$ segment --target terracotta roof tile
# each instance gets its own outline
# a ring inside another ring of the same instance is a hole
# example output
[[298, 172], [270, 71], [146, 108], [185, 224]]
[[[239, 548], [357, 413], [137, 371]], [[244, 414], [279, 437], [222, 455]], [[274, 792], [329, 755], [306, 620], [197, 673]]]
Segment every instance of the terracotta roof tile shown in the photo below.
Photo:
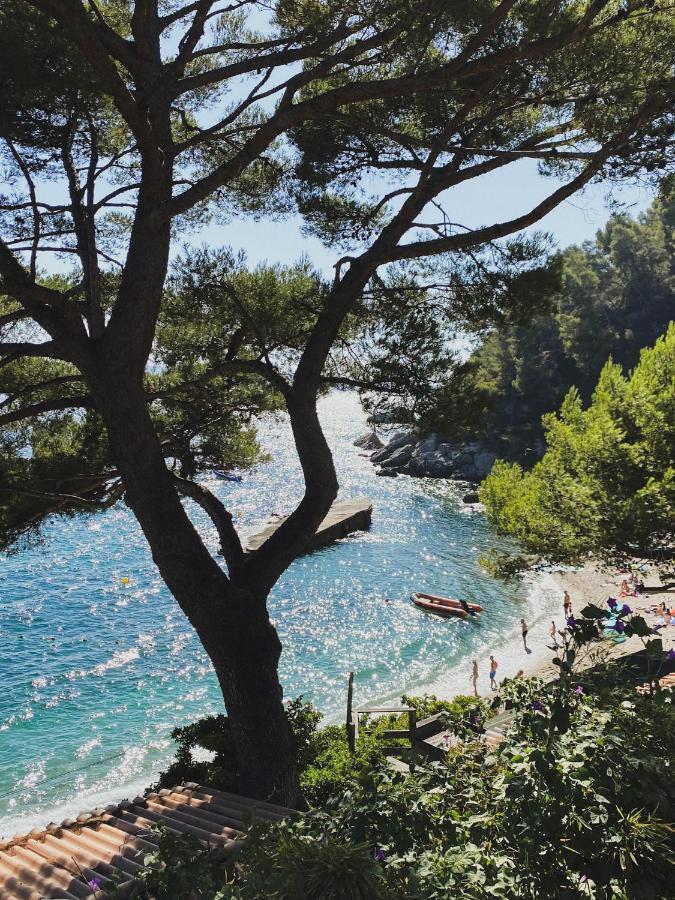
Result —
[[193, 835], [209, 845], [228, 847], [241, 835], [249, 818], [275, 822], [291, 814], [291, 810], [191, 783], [94, 811], [63, 822], [0, 842], [0, 899], [8, 900], [74, 900], [93, 897], [93, 893], [85, 882], [96, 877], [103, 890], [119, 882], [120, 871], [132, 878], [140, 869], [143, 856], [157, 846], [157, 836], [149, 828], [161, 821], [172, 832]]

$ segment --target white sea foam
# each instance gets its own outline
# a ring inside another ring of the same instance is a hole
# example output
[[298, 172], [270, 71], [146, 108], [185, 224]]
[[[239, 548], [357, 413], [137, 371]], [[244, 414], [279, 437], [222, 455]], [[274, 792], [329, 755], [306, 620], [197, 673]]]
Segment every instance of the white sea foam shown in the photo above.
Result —
[[[59, 823], [67, 818], [74, 818], [81, 813], [90, 811], [94, 808], [101, 807], [140, 795], [147, 788], [149, 777], [145, 773], [142, 777], [122, 786], [117, 786], [102, 790], [97, 787], [80, 792], [77, 796], [65, 802], [41, 810], [39, 822], [45, 824], [52, 822]], [[37, 826], [36, 815], [32, 812], [5, 816], [0, 821], [0, 839], [6, 839], [16, 834], [26, 833]], [[7, 805], [13, 807], [15, 803]]]
[[[471, 659], [478, 660], [479, 672], [478, 691], [483, 696], [490, 696], [489, 673], [489, 655], [494, 655], [499, 663], [498, 679], [513, 678], [520, 669], [527, 675], [537, 674], [552, 658], [554, 654], [550, 648], [550, 628], [552, 620], [562, 628], [562, 600], [558, 586], [551, 575], [547, 573], [526, 576], [527, 590], [526, 606], [521, 614], [528, 624], [528, 646], [531, 652], [527, 653], [524, 648], [519, 623], [496, 638], [489, 641], [483, 640], [457, 664], [439, 673], [435, 678], [418, 681], [407, 679], [403, 673], [400, 687], [396, 693], [370, 697], [361, 705], [376, 705], [397, 700], [402, 693], [419, 694], [433, 694], [443, 699], [449, 699], [459, 694], [472, 694], [471, 673]], [[337, 721], [341, 717], [336, 714], [329, 721]], [[485, 610], [484, 617], [489, 616], [489, 610]]]
[[94, 748], [101, 746], [101, 737], [97, 736], [84, 743], [75, 751], [75, 754], [80, 760], [88, 756]]
[[100, 676], [105, 674], [109, 670], [121, 667], [126, 665], [133, 660], [138, 659], [140, 655], [140, 651], [138, 647], [133, 647], [125, 651], [116, 651], [109, 660], [96, 666], [91, 670], [91, 674]]

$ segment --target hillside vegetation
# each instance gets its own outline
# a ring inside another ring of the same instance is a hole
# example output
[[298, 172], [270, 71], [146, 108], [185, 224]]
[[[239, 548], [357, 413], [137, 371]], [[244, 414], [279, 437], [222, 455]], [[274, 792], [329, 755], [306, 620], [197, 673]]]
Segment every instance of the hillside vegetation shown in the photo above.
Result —
[[543, 416], [547, 445], [546, 453], [530, 472], [524, 472], [519, 464], [498, 461], [479, 491], [490, 522], [500, 532], [517, 538], [524, 549], [552, 561], [574, 563], [591, 554], [616, 562], [634, 555], [665, 561], [672, 560], [675, 534], [675, 322], [652, 348], [643, 350], [638, 364], [630, 374], [624, 374], [619, 363], [606, 362], [587, 409], [577, 388], [570, 388], [559, 413]]
[[646, 212], [635, 218], [622, 213], [613, 215], [594, 241], [563, 251], [561, 285], [553, 298], [552, 313], [535, 317], [531, 324], [511, 326], [491, 332], [468, 360], [439, 388], [425, 417], [424, 430], [440, 432], [456, 439], [479, 438], [506, 459], [532, 463], [543, 450], [542, 415], [556, 411], [573, 385], [581, 402], [588, 402], [608, 358], [628, 370], [637, 364], [641, 349], [652, 344], [666, 329], [675, 309], [675, 180], [663, 182], [660, 193]]

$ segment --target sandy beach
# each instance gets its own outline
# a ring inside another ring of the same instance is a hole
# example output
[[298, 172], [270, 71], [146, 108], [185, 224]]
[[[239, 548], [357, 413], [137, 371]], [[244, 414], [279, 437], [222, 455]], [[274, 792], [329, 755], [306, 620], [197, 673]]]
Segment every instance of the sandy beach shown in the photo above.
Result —
[[[641, 614], [650, 625], [656, 624], [658, 618], [652, 610], [663, 601], [672, 609], [675, 605], [675, 588], [669, 590], [655, 590], [661, 585], [654, 568], [641, 575], [646, 591], [631, 597], [619, 598], [621, 584], [627, 575], [594, 562], [589, 562], [577, 569], [551, 572], [551, 578], [558, 587], [560, 608], [554, 621], [564, 623], [563, 593], [566, 589], [571, 596], [573, 613], [579, 613], [588, 602], [604, 607], [609, 597], [618, 598], [621, 603], [627, 603], [634, 612]], [[639, 637], [633, 637], [619, 644], [604, 640], [600, 646], [592, 645], [586, 656], [580, 659], [581, 666], [592, 664], [601, 654], [606, 658], [619, 658], [641, 650], [643, 645]], [[539, 653], [529, 666], [526, 662], [522, 667], [526, 675], [536, 675], [550, 680], [557, 676], [557, 668], [550, 663], [554, 653], [549, 650], [548, 660]], [[675, 624], [662, 629], [661, 634], [665, 651], [675, 647]]]
[[[564, 627], [563, 591], [568, 590], [571, 596], [573, 613], [578, 613], [590, 602], [604, 607], [609, 597], [616, 597], [644, 616], [648, 624], [655, 624], [658, 618], [651, 610], [664, 600], [670, 608], [675, 607], [675, 590], [653, 590], [661, 584], [654, 572], [650, 571], [641, 576], [648, 591], [635, 597], [619, 598], [620, 586], [626, 575], [589, 561], [583, 566], [575, 569], [553, 570], [527, 577], [530, 584], [529, 612], [524, 614], [529, 629], [527, 641], [529, 652], [525, 650], [519, 628], [506, 632], [500, 641], [485, 648], [477, 657], [479, 670], [478, 693], [486, 698], [492, 695], [489, 682], [489, 655], [493, 653], [499, 664], [497, 680], [512, 678], [521, 671], [524, 676], [536, 676], [551, 680], [557, 677], [558, 669], [551, 663], [556, 654], [550, 635], [551, 622], [555, 622], [558, 630]], [[454, 669], [444, 673], [435, 680], [409, 691], [414, 694], [429, 693], [445, 699], [472, 692], [469, 664], [464, 672]], [[618, 658], [642, 649], [640, 638], [632, 637], [619, 645], [608, 640], [591, 646], [580, 654], [578, 663], [581, 668], [595, 664], [600, 658]], [[675, 647], [675, 625], [662, 629], [661, 634], [665, 651]]]

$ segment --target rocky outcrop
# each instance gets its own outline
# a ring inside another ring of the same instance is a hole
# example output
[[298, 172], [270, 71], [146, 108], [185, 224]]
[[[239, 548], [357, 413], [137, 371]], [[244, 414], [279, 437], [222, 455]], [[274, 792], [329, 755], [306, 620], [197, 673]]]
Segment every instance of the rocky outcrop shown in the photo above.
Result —
[[378, 436], [375, 431], [369, 431], [362, 435], [353, 442], [353, 445], [362, 449], [370, 451], [374, 451], [383, 448], [384, 444]]
[[477, 482], [486, 477], [495, 461], [496, 455], [476, 442], [459, 445], [449, 441], [436, 434], [432, 434], [421, 439], [414, 431], [400, 431], [393, 435], [388, 444], [371, 455], [371, 461], [380, 467], [378, 474], [392, 473], [407, 474], [415, 477], [448, 478]]

